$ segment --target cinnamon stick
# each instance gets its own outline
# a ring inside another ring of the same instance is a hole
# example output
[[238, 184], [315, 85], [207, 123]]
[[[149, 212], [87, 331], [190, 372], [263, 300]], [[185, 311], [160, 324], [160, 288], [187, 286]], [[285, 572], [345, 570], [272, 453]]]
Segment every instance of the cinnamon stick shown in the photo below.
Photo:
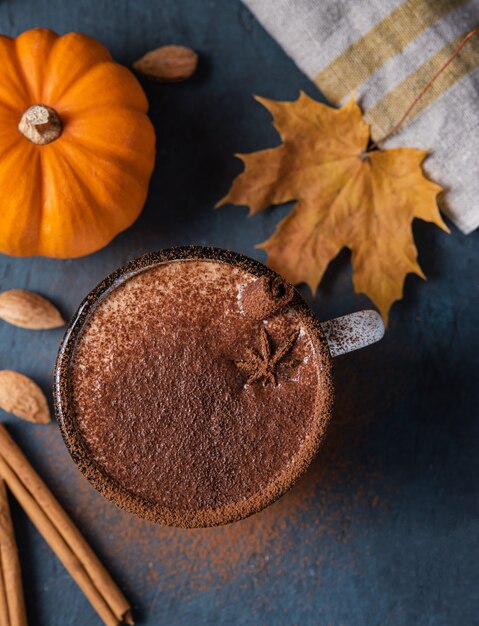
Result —
[[[12, 520], [8, 501], [7, 492], [4, 481], [0, 479], [0, 555], [2, 580], [6, 601], [9, 626], [27, 626], [27, 622], [19, 558]], [[1, 617], [0, 624], [2, 624]]]
[[84, 538], [48, 488], [29, 463], [26, 458], [10, 436], [5, 426], [0, 423], [0, 471], [10, 489], [33, 522], [87, 596], [106, 624], [116, 625], [122, 622], [133, 625], [130, 605]]
[[3, 570], [1, 559], [1, 553], [0, 556], [0, 626], [11, 626], [9, 614], [9, 610], [7, 600]]
[[69, 547], [35, 500], [27, 491], [22, 483], [6, 462], [4, 458], [0, 455], [0, 472], [10, 489], [37, 529], [47, 542], [85, 594], [90, 602], [104, 622], [106, 626], [118, 626], [119, 621], [101, 596], [80, 562]]

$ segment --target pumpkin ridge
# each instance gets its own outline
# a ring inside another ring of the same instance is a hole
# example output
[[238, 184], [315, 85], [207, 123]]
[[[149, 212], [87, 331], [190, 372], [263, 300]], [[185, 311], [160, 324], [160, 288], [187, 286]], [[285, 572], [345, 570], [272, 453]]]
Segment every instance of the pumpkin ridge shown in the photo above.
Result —
[[[100, 141], [95, 137], [90, 137], [85, 134], [81, 137], [71, 130], [71, 126], [67, 126], [65, 130], [65, 138], [71, 139], [71, 143], [74, 143], [75, 148], [89, 154], [94, 158], [113, 159], [125, 169], [134, 172], [136, 177], [146, 178], [143, 173], [145, 171], [145, 167], [149, 168], [147, 177], [151, 176], [155, 165], [150, 165], [151, 161], [150, 157], [146, 151], [144, 142], [141, 142], [137, 147], [129, 146], [128, 151], [129, 155], [135, 155], [135, 158], [129, 158], [125, 155], [121, 155], [116, 152], [116, 146], [108, 143], [108, 139], [105, 138]], [[65, 141], [61, 146], [65, 149]], [[140, 115], [139, 113], [139, 121], [142, 121]]]
[[37, 179], [36, 183], [38, 187], [39, 201], [39, 214], [37, 234], [37, 240], [41, 243], [41, 234], [43, 230], [43, 225], [45, 213], [44, 209], [45, 197], [44, 169], [44, 164], [45, 152], [42, 150], [38, 150], [39, 155], [38, 156]]
[[[19, 140], [20, 139], [21, 141], [21, 134], [19, 137], [15, 136], [9, 134], [11, 138], [11, 142], [10, 145], [2, 146], [0, 148], [0, 167], [1, 165], [1, 160], [8, 156], [10, 152], [15, 151], [13, 150], [18, 150]], [[2, 138], [1, 133], [0, 135], [0, 141]]]
[[21, 114], [18, 107], [11, 104], [4, 102], [4, 101], [0, 103], [0, 107], [1, 107], [5, 109], [9, 112], [13, 114], [17, 117], [17, 122], [19, 121]]
[[[100, 47], [102, 52], [107, 54], [109, 59], [100, 59], [93, 61], [88, 69], [83, 71], [81, 75], [83, 77], [94, 67], [99, 64], [105, 62], [112, 62], [113, 60], [107, 48], [100, 42], [91, 37], [79, 33], [71, 32], [58, 37], [51, 49], [45, 74], [49, 75], [48, 82], [50, 84], [50, 75], [54, 68], [50, 67], [54, 58], [58, 48], [65, 45], [65, 41], [74, 39], [73, 44], [91, 43]], [[55, 92], [53, 99], [45, 90], [46, 85], [43, 86], [42, 98], [47, 101], [52, 99], [56, 102], [60, 102], [62, 98], [68, 91], [79, 79], [77, 73], [72, 73], [69, 77], [69, 82], [62, 84], [61, 92], [58, 86], [58, 82], [54, 80]], [[49, 84], [51, 91], [53, 85]]]
[[[18, 74], [25, 89], [26, 94], [32, 105], [34, 99], [30, 84], [28, 80], [22, 65], [19, 59], [18, 50], [17, 39], [13, 39], [14, 48], [12, 56], [13, 61]], [[24, 111], [20, 111], [20, 115], [22, 115]]]
[[[140, 188], [146, 179], [147, 182], [153, 171], [153, 167], [147, 176], [144, 173], [144, 166], [141, 164], [135, 164], [135, 160], [127, 161], [125, 157], [121, 157], [102, 149], [100, 154], [100, 149], [96, 152], [86, 145], [84, 144], [79, 144], [75, 147], [85, 154], [89, 154], [96, 159], [100, 158], [102, 161], [106, 162], [110, 160], [114, 157], [116, 162], [122, 167], [122, 177], [129, 179]], [[139, 181], [139, 177], [141, 177], [141, 182]]]
[[[87, 156], [91, 155], [95, 158], [95, 154], [88, 150], [84, 150], [84, 146], [77, 144], [66, 147], [64, 143], [60, 150], [55, 150], [55, 157], [59, 163], [58, 157], [60, 152], [62, 157], [61, 166], [67, 168], [72, 177], [75, 181], [80, 189], [91, 216], [91, 221], [96, 223], [102, 236], [107, 235], [108, 228], [105, 230], [104, 226], [112, 221], [113, 217], [118, 229], [117, 234], [127, 228], [134, 223], [140, 214], [147, 195], [147, 191], [145, 187], [139, 180], [132, 176], [126, 171], [122, 172], [122, 178], [128, 178], [133, 184], [136, 189], [130, 184], [129, 191], [125, 189], [125, 194], [131, 195], [132, 189], [135, 197], [130, 205], [130, 211], [134, 202], [138, 207], [134, 212], [133, 218], [128, 216], [131, 214], [121, 210], [117, 204], [112, 201], [108, 204], [99, 201], [89, 187], [85, 185], [72, 164], [77, 162], [75, 156], [70, 153], [70, 149], [86, 152]], [[113, 235], [101, 247], [113, 239], [117, 235]], [[141, 198], [141, 202], [136, 202], [135, 198]], [[92, 207], [98, 210], [95, 214]], [[147, 182], [151, 174], [146, 177]], [[100, 215], [101, 219], [97, 219]]]
[[[63, 90], [62, 94], [57, 96], [54, 100], [58, 103], [57, 107], [61, 108], [63, 100], [68, 97], [72, 89], [75, 89], [84, 82], [89, 83], [89, 75], [100, 66], [105, 65], [117, 65], [113, 60], [110, 61], [101, 61], [93, 64], [81, 77], [74, 81]], [[102, 106], [108, 108], [112, 105], [108, 104], [102, 105], [98, 105], [91, 101], [91, 105], [87, 104], [82, 108], [78, 108], [78, 104], [75, 105], [75, 113], [90, 109], [90, 106], [94, 108]]]
[[[90, 230], [93, 224], [96, 232], [94, 239], [101, 242], [92, 249], [91, 244], [87, 245], [86, 250], [80, 250], [77, 256], [82, 256], [93, 252], [101, 248], [117, 235], [112, 235], [109, 240], [103, 243], [108, 235], [109, 228], [105, 226], [104, 211], [98, 209], [102, 208], [97, 201], [93, 198], [89, 189], [83, 182], [71, 164], [69, 158], [61, 151], [55, 150], [47, 154], [45, 152], [45, 158], [48, 162], [49, 177], [55, 178], [60, 173], [64, 174], [63, 180], [73, 180], [76, 185], [76, 189], [71, 190], [81, 193], [81, 201], [76, 201], [76, 210], [78, 216], [82, 212], [88, 211], [88, 216], [86, 219], [82, 217], [80, 221], [90, 224]], [[41, 255], [58, 257], [58, 250], [50, 250], [41, 243], [40, 250]], [[72, 236], [75, 237], [75, 224], [73, 219], [70, 223]], [[77, 242], [76, 248], [80, 248], [84, 244], [83, 240], [79, 246]], [[44, 206], [46, 198], [43, 198], [42, 211]], [[60, 258], [66, 258], [61, 251]]]
[[[85, 156], [89, 157], [89, 161], [93, 162], [101, 157], [81, 143], [73, 143], [67, 147], [64, 144], [61, 151], [70, 168], [72, 167], [70, 163], [76, 161], [75, 156], [68, 152], [75, 151], [82, 152]], [[139, 176], [132, 175], [129, 171], [131, 164], [130, 162], [124, 162], [121, 175], [122, 179], [130, 180], [137, 189], [138, 192], [142, 190], [144, 181], [139, 181]], [[103, 206], [106, 211], [110, 213], [111, 209], [99, 203], [95, 198], [91, 191], [88, 188], [89, 195], [95, 205], [99, 206]], [[81, 181], [74, 170], [72, 168], [72, 174], [81, 185]], [[145, 177], [145, 181], [147, 182], [151, 174], [151, 172]], [[112, 207], [115, 212], [116, 214], [116, 208]], [[103, 158], [103, 161], [108, 160]]]
[[[36, 178], [39, 172], [38, 162], [40, 155], [28, 141], [4, 154], [1, 159], [0, 176], [0, 187], [3, 192], [1, 208], [2, 216], [2, 227], [0, 231], [0, 249], [2, 253], [12, 254], [16, 256], [29, 256], [37, 254], [37, 246], [41, 209], [36, 191]], [[18, 198], [9, 196], [5, 207], [5, 198], [6, 188], [11, 191], [10, 187], [15, 187], [16, 179], [11, 173], [17, 169], [24, 170], [28, 167], [31, 176], [31, 180], [28, 186], [28, 191], [23, 193], [20, 188], [21, 198], [21, 205]], [[16, 236], [12, 237], [7, 236], [12, 228]], [[24, 201], [31, 204], [26, 211]]]
[[[19, 98], [23, 100], [23, 105], [28, 106], [27, 103], [31, 96], [23, 73], [19, 71], [19, 61], [17, 55], [15, 39], [1, 34], [0, 38], [5, 41], [5, 51], [17, 75], [16, 77], [18, 84], [14, 87], [21, 87], [22, 93], [18, 94]], [[20, 109], [18, 104], [8, 104], [3, 101], [2, 105], [9, 106], [18, 115]]]
[[[134, 107], [128, 107], [107, 103], [102, 104], [95, 104], [87, 105], [83, 108], [75, 108], [75, 112], [66, 111], [66, 109], [64, 114], [71, 118], [74, 116], [76, 118], [84, 114], [89, 113], [95, 114], [96, 112], [101, 113], [107, 113], [113, 111], [111, 110], [125, 111], [125, 107], [130, 113], [132, 112], [140, 116], [144, 116], [146, 112]], [[62, 106], [60, 102], [56, 107], [56, 109], [59, 113], [60, 117], [63, 117], [60, 113]]]
[[[102, 107], [109, 108], [118, 104], [123, 110], [126, 109], [140, 113], [146, 114], [149, 107], [147, 99], [139, 82], [135, 76], [126, 68], [113, 60], [109, 61], [103, 61], [95, 64], [80, 78], [71, 84], [69, 88], [64, 92], [61, 98], [56, 99], [56, 104], [49, 104], [58, 110], [64, 106], [64, 100], [68, 98], [73, 90], [77, 90], [75, 101], [75, 114], [83, 111], [90, 110], [95, 107]], [[89, 100], [83, 108], [78, 100], [85, 97], [81, 90], [85, 86], [89, 87], [92, 79], [91, 74], [109, 66], [117, 73], [116, 82], [124, 88], [127, 81], [131, 81], [137, 94], [133, 94], [133, 88], [129, 93], [129, 97], [127, 101], [119, 103], [112, 99], [99, 104], [95, 103], [91, 107], [90, 103], [95, 101]], [[141, 104], [135, 105], [131, 98], [138, 94], [142, 100]]]
[[47, 69], [52, 50], [55, 43], [59, 38], [58, 34], [48, 28], [34, 28], [19, 35], [15, 41], [17, 56], [23, 75], [29, 86], [29, 90], [31, 99], [30, 105], [41, 104], [53, 106], [50, 102], [42, 102], [43, 87], [47, 74]]

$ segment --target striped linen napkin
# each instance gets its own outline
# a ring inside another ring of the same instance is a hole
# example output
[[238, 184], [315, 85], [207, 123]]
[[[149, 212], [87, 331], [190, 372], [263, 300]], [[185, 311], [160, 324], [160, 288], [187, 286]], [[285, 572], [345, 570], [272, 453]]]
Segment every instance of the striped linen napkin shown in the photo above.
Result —
[[[479, 0], [286, 0], [243, 0], [256, 17], [333, 104], [340, 105], [354, 95], [363, 109], [374, 139], [379, 140], [398, 122], [414, 98], [441, 67], [463, 39], [479, 22]], [[466, 235], [479, 226], [479, 35], [469, 41], [421, 99], [399, 132], [384, 143], [384, 147], [407, 146], [430, 150], [431, 154], [425, 162], [425, 170], [432, 179], [443, 186], [446, 192], [440, 196], [441, 208]]]

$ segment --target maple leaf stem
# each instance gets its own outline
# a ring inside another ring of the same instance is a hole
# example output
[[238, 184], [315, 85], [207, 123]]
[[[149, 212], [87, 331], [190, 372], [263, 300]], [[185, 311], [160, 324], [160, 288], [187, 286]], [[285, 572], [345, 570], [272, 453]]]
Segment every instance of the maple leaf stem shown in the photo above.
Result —
[[369, 147], [368, 151], [380, 148], [380, 144], [396, 134], [417, 104], [436, 80], [450, 64], [459, 54], [469, 40], [474, 36], [479, 33], [479, 27], [476, 27], [467, 34], [447, 60], [432, 77], [412, 102], [401, 118], [385, 136], [375, 142], [372, 142]]

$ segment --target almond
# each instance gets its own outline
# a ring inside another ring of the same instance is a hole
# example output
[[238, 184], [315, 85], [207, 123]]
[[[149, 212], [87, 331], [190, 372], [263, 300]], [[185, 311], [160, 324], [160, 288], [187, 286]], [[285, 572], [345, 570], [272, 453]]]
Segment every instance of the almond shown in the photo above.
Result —
[[133, 67], [142, 74], [152, 79], [162, 82], [172, 82], [181, 81], [186, 79], [193, 75], [197, 67], [198, 57], [197, 53], [187, 47], [176, 45], [170, 45], [157, 48], [147, 53], [133, 64]]
[[23, 328], [32, 329], [48, 329], [57, 328], [63, 326], [65, 322], [56, 307], [43, 297], [33, 292], [19, 289], [15, 289], [4, 292], [0, 294], [0, 318], [9, 323]]
[[43, 392], [37, 384], [31, 379], [24, 375], [14, 371], [8, 370], [0, 370], [0, 408], [7, 412], [27, 421], [38, 423], [47, 423], [51, 421], [47, 400]]

